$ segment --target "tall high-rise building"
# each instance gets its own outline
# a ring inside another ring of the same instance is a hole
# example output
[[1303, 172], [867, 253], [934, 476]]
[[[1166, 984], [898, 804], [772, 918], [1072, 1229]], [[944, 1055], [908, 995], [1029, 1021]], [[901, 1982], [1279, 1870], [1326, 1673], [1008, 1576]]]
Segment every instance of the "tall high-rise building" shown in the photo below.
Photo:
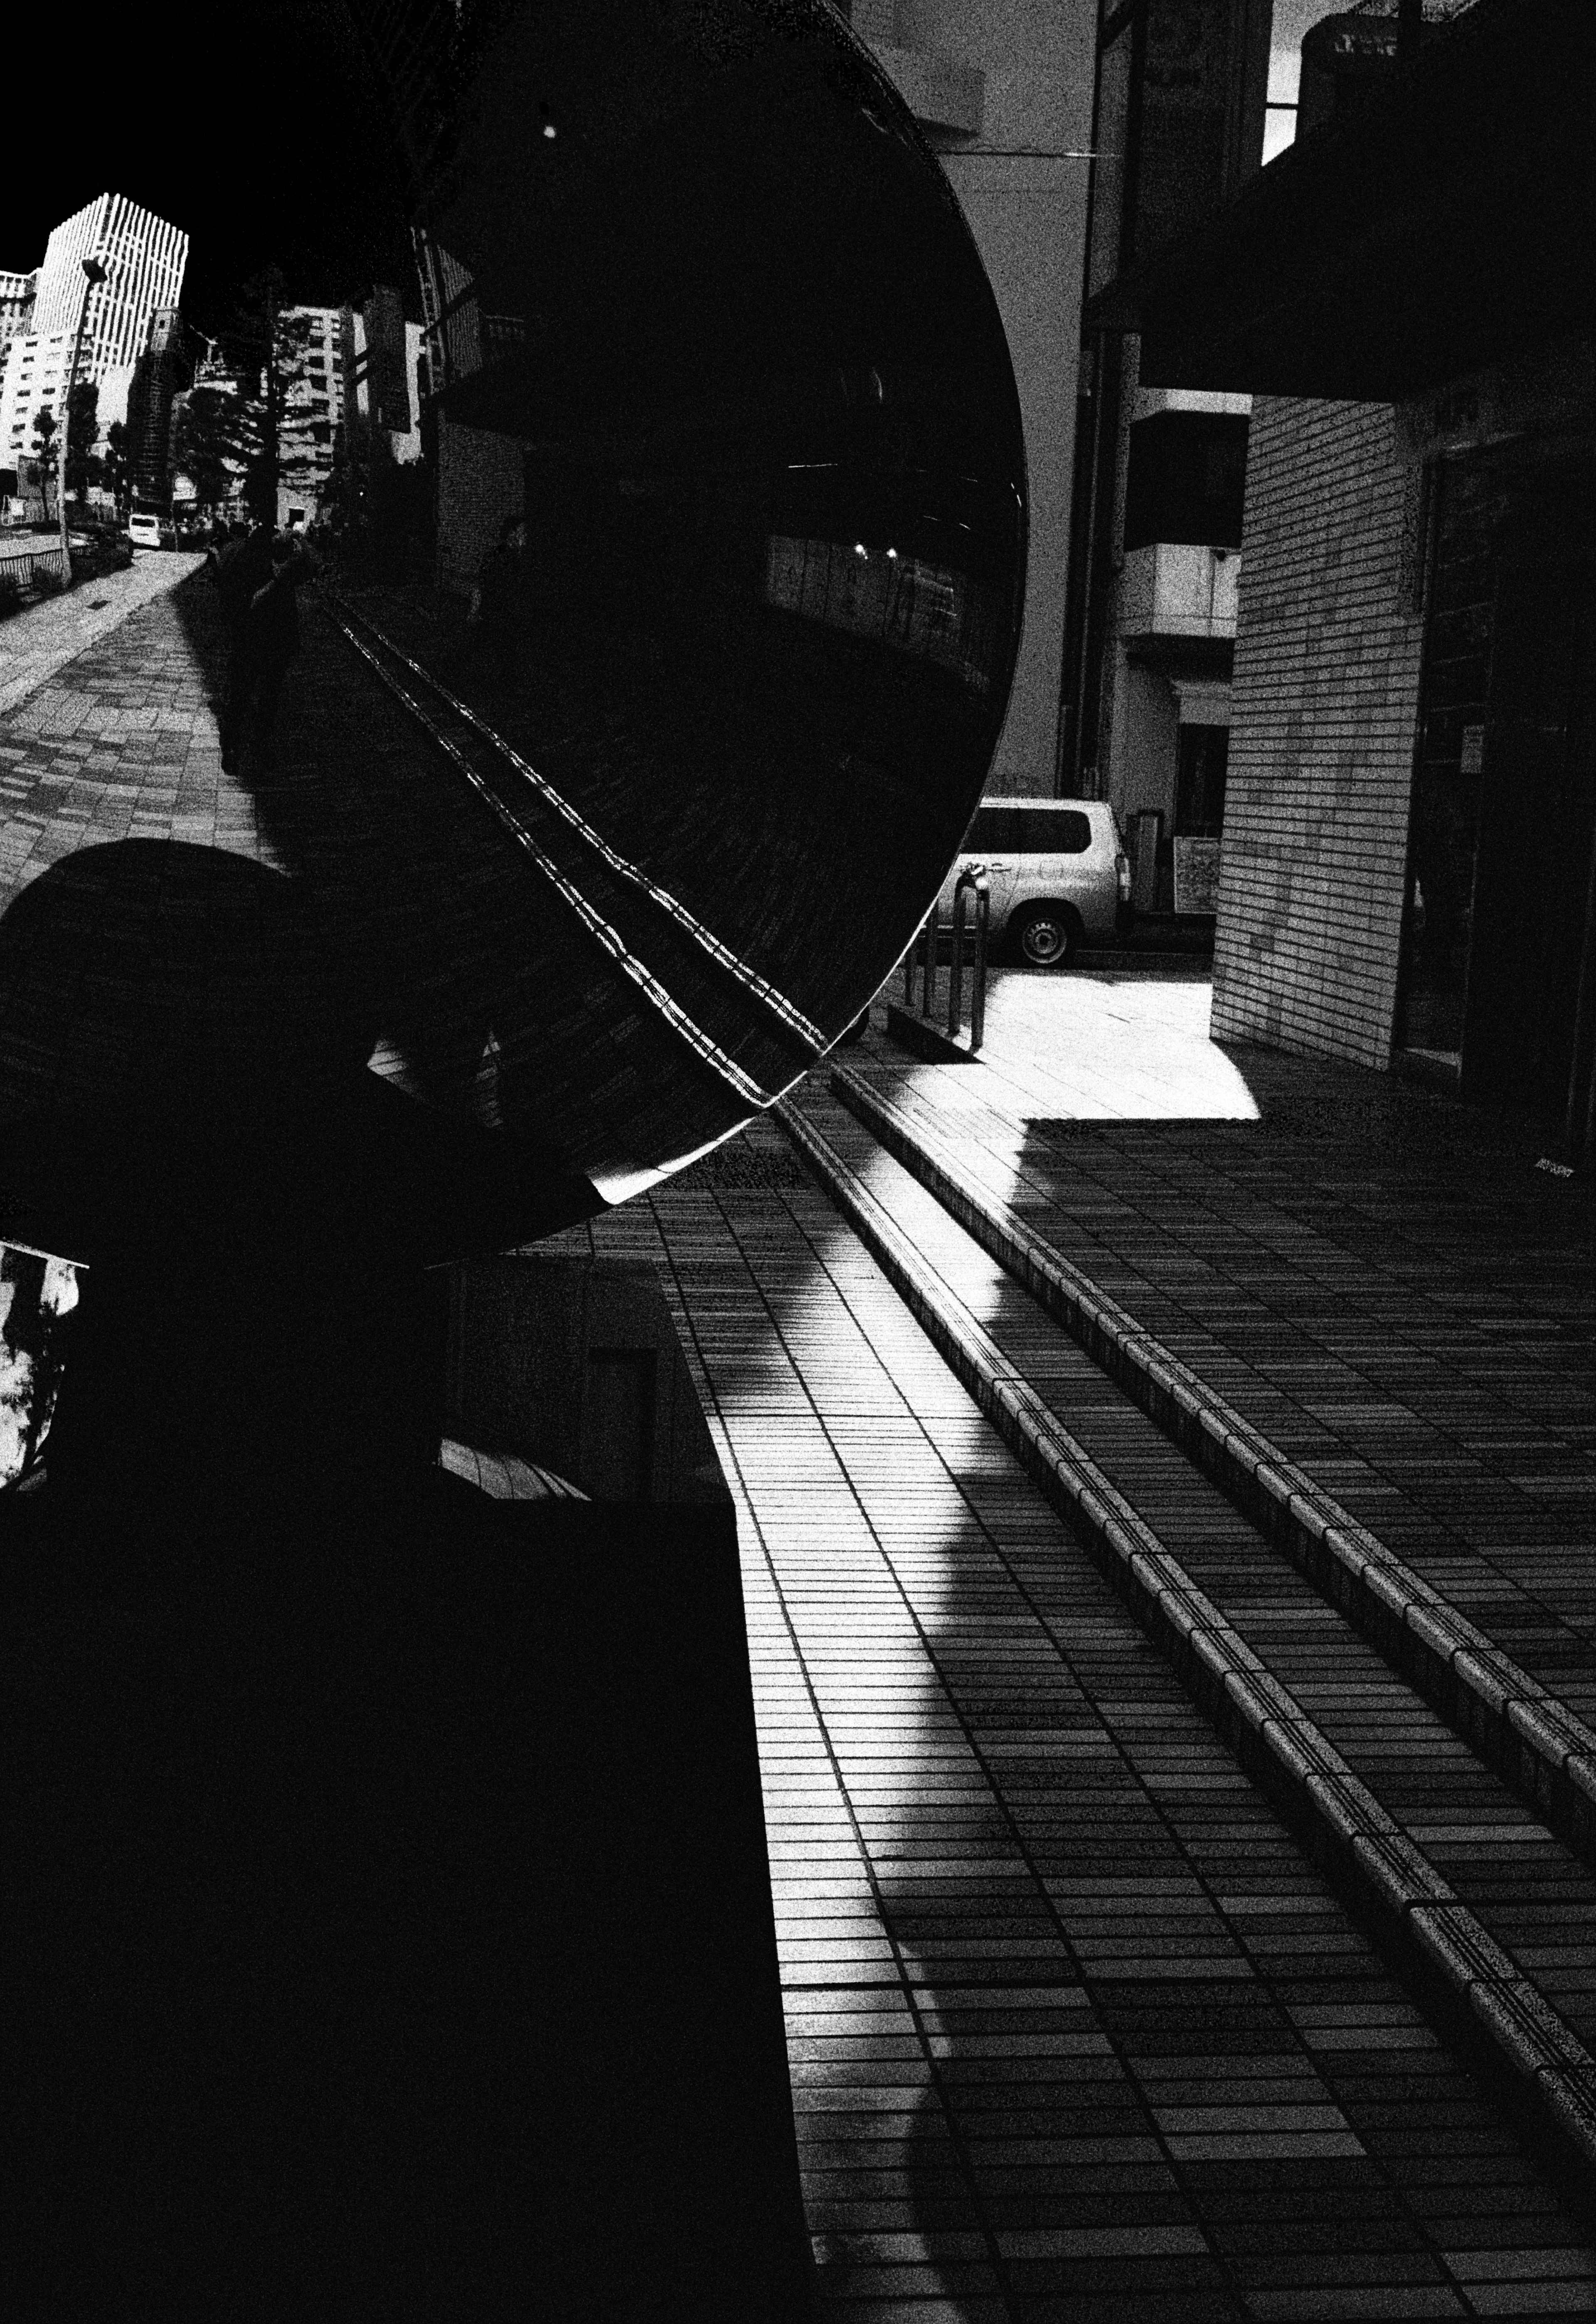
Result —
[[196, 364], [204, 343], [174, 308], [161, 308], [151, 318], [146, 347], [138, 359], [128, 394], [126, 425], [130, 478], [135, 495], [161, 503], [170, 496], [171, 420], [174, 399], [194, 383]]
[[84, 285], [80, 261], [93, 255], [106, 267], [106, 280], [89, 290], [84, 337], [84, 363], [92, 360], [106, 370], [131, 365], [142, 350], [149, 318], [158, 309], [178, 305], [189, 244], [187, 234], [124, 197], [105, 193], [51, 231], [37, 281], [32, 331], [42, 336], [76, 330]]
[[412, 385], [420, 339], [420, 327], [406, 325], [398, 290], [377, 283], [361, 305], [335, 309], [296, 305], [281, 310], [293, 344], [284, 383], [280, 449], [279, 522], [288, 527], [309, 522], [324, 512], [336, 472], [368, 474], [373, 465], [401, 465], [420, 456]]
[[[178, 305], [189, 244], [187, 234], [123, 196], [105, 193], [54, 228], [32, 284], [32, 310], [25, 330], [14, 338], [0, 390], [0, 465], [12, 465], [29, 455], [36, 415], [47, 404], [58, 420], [80, 315], [84, 329], [77, 377], [99, 386], [98, 426], [125, 418], [128, 388], [155, 311]], [[105, 281], [87, 288], [81, 262], [93, 256], [106, 269]], [[28, 277], [0, 275], [0, 309], [5, 302], [5, 284], [27, 282]]]
[[286, 528], [311, 521], [318, 512], [333, 470], [335, 451], [346, 418], [347, 393], [345, 315], [337, 309], [297, 305], [281, 310], [294, 343], [284, 384], [279, 455], [278, 522]]
[[411, 425], [405, 325], [400, 292], [392, 285], [375, 284], [355, 319], [357, 348], [356, 390], [359, 408], [374, 427], [392, 434], [407, 435]]

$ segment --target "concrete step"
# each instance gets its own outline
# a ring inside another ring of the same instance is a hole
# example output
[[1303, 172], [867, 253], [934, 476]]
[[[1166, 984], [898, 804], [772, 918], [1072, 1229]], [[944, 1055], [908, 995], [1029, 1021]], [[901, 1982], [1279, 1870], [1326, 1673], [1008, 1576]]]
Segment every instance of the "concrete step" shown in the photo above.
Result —
[[831, 1090], [857, 1119], [1312, 1582], [1587, 1864], [1596, 1863], [1596, 1734], [1203, 1379], [1020, 1217], [937, 1129], [924, 1105], [890, 1096], [847, 1068], [833, 1068]]
[[1507, 2098], [1571, 2183], [1596, 2195], [1596, 1997], [1589, 1939], [1596, 1887], [1570, 1852], [1258, 1531], [964, 1231], [962, 1225], [835, 1102], [808, 1093], [783, 1114], [789, 1135], [937, 1347], [1055, 1508], [1065, 1515], [1255, 1781], [1276, 1803], [1447, 2036]]

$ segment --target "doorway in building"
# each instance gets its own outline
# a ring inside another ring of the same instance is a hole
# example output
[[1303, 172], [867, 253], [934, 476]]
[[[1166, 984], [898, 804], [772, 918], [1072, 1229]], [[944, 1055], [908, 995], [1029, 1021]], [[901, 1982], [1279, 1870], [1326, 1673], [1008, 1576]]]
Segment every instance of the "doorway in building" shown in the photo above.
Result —
[[1596, 828], [1596, 739], [1592, 714], [1596, 678], [1596, 560], [1590, 525], [1594, 473], [1588, 461], [1581, 473], [1564, 471], [1555, 490], [1532, 490], [1512, 509], [1505, 526], [1492, 627], [1492, 656], [1482, 755], [1471, 949], [1463, 1033], [1464, 1093], [1561, 1114], [1569, 1104], [1580, 989], [1593, 966], [1591, 858]]
[[1175, 819], [1176, 836], [1217, 840], [1222, 835], [1228, 759], [1229, 727], [1222, 724], [1182, 724], [1179, 730]]
[[1596, 635], [1596, 458], [1589, 446], [1525, 440], [1444, 465], [1437, 480], [1437, 514], [1426, 615], [1425, 669], [1414, 790], [1398, 1046], [1409, 1056], [1447, 1067], [1470, 1098], [1560, 1114], [1569, 1105], [1580, 992], [1596, 954], [1591, 876], [1596, 805], [1592, 750], [1593, 639]]
[[1495, 463], [1484, 456], [1440, 466], [1435, 475], [1435, 537], [1425, 606], [1425, 668], [1413, 792], [1398, 1044], [1402, 1051], [1460, 1078], [1471, 935], [1487, 694], [1490, 677], [1496, 543], [1507, 496]]
[[1222, 826], [1229, 735], [1227, 724], [1184, 723], [1180, 726], [1175, 801], [1175, 830], [1173, 844], [1174, 902], [1176, 914], [1216, 915], [1218, 906], [1221, 836]]

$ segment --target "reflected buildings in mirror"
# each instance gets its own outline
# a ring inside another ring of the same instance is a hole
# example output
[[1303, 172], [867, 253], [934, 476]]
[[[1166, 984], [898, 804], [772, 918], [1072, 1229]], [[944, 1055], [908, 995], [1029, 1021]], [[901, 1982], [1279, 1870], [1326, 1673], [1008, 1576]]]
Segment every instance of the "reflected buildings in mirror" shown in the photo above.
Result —
[[[369, 649], [386, 638], [449, 690], [530, 770], [494, 785], [549, 859], [527, 917], [523, 985], [493, 1023], [496, 1104], [509, 1127], [529, 1105], [560, 1124], [567, 1156], [613, 1188], [704, 1147], [805, 1071], [888, 973], [968, 818], [1000, 726], [1017, 632], [1023, 554], [1023, 454], [1003, 333], [957, 208], [890, 91], [826, 18], [759, 9], [629, 15], [624, 69], [604, 62], [610, 24], [577, 10], [474, 20], [423, 59], [373, 9], [366, 34], [394, 68], [414, 189], [425, 443], [437, 490], [429, 582], [398, 591], [389, 572], [350, 574], [344, 604]], [[625, 1086], [598, 1100], [547, 1027], [589, 1005], [629, 1054]], [[595, 954], [621, 1013], [593, 989]]]
[[69, 1316], [78, 1301], [77, 1272], [70, 1263], [23, 1250], [0, 1245], [0, 1492], [35, 1476], [49, 1433], [60, 1379]]
[[[305, 645], [285, 696], [280, 769], [244, 764], [269, 857], [293, 878], [355, 986], [374, 1072], [414, 1102], [622, 1195], [724, 1137], [809, 1069], [890, 973], [959, 844], [1000, 733], [1017, 650], [1025, 563], [1025, 467], [1019, 405], [1001, 322], [958, 203], [899, 97], [866, 52], [820, 5], [401, 10], [363, 0], [348, 12], [351, 71], [390, 94], [395, 124], [313, 271], [284, 246], [236, 288], [267, 340], [315, 325], [317, 346], [221, 413], [240, 441], [217, 468], [274, 484], [278, 523], [315, 531], [331, 552], [300, 606]], [[85, 1073], [62, 1063], [25, 1081], [30, 1108], [111, 1118]], [[215, 611], [198, 576], [176, 597], [193, 653], [215, 659]], [[418, 821], [403, 863], [381, 785], [404, 763]], [[307, 671], [328, 670], [344, 727], [319, 709]], [[443, 1199], [429, 1254], [451, 1248]]]

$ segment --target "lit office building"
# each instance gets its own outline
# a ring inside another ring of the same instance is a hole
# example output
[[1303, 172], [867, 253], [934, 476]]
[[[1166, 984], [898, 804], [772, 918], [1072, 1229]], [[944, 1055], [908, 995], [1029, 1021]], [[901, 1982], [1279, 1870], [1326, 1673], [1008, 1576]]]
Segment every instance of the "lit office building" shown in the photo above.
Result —
[[333, 471], [335, 452], [346, 423], [348, 361], [345, 336], [346, 314], [339, 309], [296, 306], [282, 309], [282, 320], [290, 328], [294, 347], [286, 365], [279, 450], [278, 523], [285, 529], [301, 527], [317, 517]]
[[174, 308], [161, 308], [151, 318], [147, 343], [136, 364], [128, 393], [126, 423], [130, 475], [135, 496], [161, 503], [171, 498], [172, 416], [176, 398], [193, 385], [203, 341]]
[[278, 522], [288, 529], [309, 523], [325, 512], [335, 473], [341, 460], [345, 475], [367, 474], [373, 465], [404, 465], [420, 457], [418, 412], [413, 383], [420, 350], [421, 328], [406, 323], [398, 290], [379, 283], [362, 305], [337, 309], [299, 306], [282, 310], [295, 342], [286, 367], [280, 454]]
[[[0, 464], [13, 465], [30, 452], [36, 414], [47, 404], [60, 421], [65, 381], [81, 315], [83, 334], [77, 378], [99, 386], [98, 427], [125, 418], [128, 389], [156, 310], [178, 306], [189, 244], [187, 234], [120, 195], [103, 194], [51, 232], [43, 263], [34, 276], [0, 275], [0, 318], [5, 314], [10, 285], [32, 283], [32, 300], [27, 328], [14, 338], [0, 392]], [[103, 282], [86, 287], [82, 261], [93, 256], [106, 269]]]

